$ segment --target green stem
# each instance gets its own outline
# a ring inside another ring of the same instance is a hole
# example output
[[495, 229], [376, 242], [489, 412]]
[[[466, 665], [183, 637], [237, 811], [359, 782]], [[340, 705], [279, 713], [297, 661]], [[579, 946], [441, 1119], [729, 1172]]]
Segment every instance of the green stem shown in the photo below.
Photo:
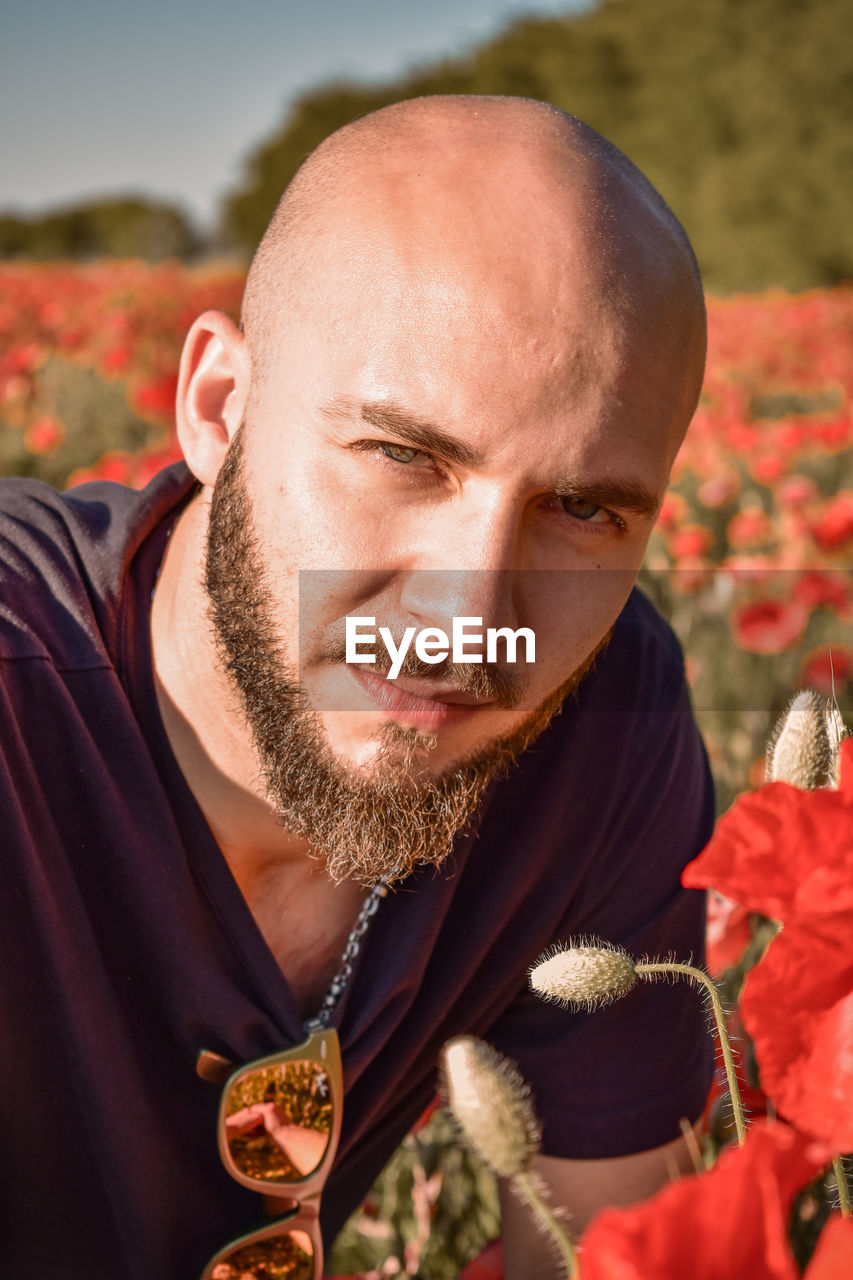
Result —
[[571, 1237], [545, 1200], [538, 1191], [531, 1177], [527, 1173], [521, 1172], [512, 1176], [511, 1182], [558, 1246], [565, 1269], [567, 1280], [572, 1280], [572, 1277], [579, 1277], [576, 1252]]
[[709, 993], [723, 1055], [727, 1080], [734, 1114], [739, 1146], [745, 1141], [745, 1125], [743, 1111], [732, 1053], [722, 1005], [717, 989], [709, 975], [702, 970], [693, 966], [675, 962], [660, 961], [648, 963], [636, 962], [635, 971], [639, 974], [670, 973], [684, 974], [702, 983]]
[[840, 1208], [842, 1217], [851, 1218], [851, 1206], [848, 1186], [842, 1158], [841, 1156], [835, 1156], [832, 1161], [832, 1165], [836, 1181]]

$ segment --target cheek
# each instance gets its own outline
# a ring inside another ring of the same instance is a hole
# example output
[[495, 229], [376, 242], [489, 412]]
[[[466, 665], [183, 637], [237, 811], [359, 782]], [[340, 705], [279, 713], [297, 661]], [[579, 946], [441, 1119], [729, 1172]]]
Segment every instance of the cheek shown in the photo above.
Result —
[[388, 502], [355, 486], [351, 478], [337, 477], [321, 466], [299, 468], [290, 467], [286, 477], [269, 492], [264, 504], [276, 551], [284, 563], [317, 571], [370, 570], [380, 571], [393, 555], [400, 541], [401, 512]]

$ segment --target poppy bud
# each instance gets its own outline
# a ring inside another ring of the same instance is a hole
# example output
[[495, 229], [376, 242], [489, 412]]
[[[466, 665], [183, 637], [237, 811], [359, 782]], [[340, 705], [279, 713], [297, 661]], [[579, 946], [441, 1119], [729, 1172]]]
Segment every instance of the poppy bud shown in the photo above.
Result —
[[745, 1124], [723, 1007], [714, 982], [703, 969], [673, 959], [633, 960], [622, 948], [595, 938], [577, 940], [545, 954], [529, 973], [530, 986], [538, 995], [565, 1008], [594, 1010], [619, 998], [630, 990], [638, 979], [653, 981], [659, 978], [686, 978], [699, 984], [710, 1000], [725, 1067], [739, 1141], [744, 1142]]
[[601, 1007], [621, 997], [633, 986], [637, 979], [636, 963], [620, 948], [591, 939], [591, 945], [569, 945], [541, 958], [530, 971], [529, 978], [532, 989], [543, 998], [567, 1008], [584, 1008], [591, 1010]]
[[[833, 763], [833, 753], [831, 745], [826, 700], [814, 690], [804, 690], [796, 696], [778, 722], [767, 751], [766, 773], [769, 781], [784, 781], [805, 791], [830, 785]], [[837, 732], [833, 723], [834, 737]]]
[[511, 1178], [526, 1171], [539, 1146], [541, 1136], [526, 1084], [514, 1064], [483, 1041], [468, 1035], [449, 1040], [442, 1052], [442, 1094], [464, 1142], [498, 1176]]
[[837, 788], [839, 784], [840, 753], [841, 743], [848, 735], [848, 730], [834, 701], [828, 700], [825, 707], [825, 717], [829, 742], [831, 763], [830, 768], [829, 785], [833, 788]]

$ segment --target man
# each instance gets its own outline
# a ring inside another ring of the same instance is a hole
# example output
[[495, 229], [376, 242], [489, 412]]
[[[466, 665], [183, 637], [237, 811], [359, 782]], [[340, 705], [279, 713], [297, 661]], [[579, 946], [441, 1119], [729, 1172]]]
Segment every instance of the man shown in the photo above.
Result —
[[[591, 130], [547, 105], [517, 99], [433, 98], [395, 105], [335, 133], [307, 161], [280, 204], [249, 272], [241, 331], [216, 312], [199, 317], [185, 342], [177, 401], [177, 429], [187, 465], [162, 474], [141, 496], [101, 484], [58, 496], [38, 485], [9, 482], [2, 503], [2, 803], [7, 893], [2, 960], [6, 1054], [3, 1273], [42, 1277], [192, 1277], [222, 1244], [263, 1220], [258, 1197], [229, 1179], [216, 1152], [217, 1089], [203, 1050], [240, 1064], [298, 1042], [333, 984], [346, 1087], [341, 1147], [322, 1200], [328, 1242], [435, 1089], [434, 1062], [443, 1041], [463, 1031], [482, 1036], [516, 1060], [532, 1086], [545, 1134], [537, 1167], [578, 1232], [597, 1207], [646, 1195], [686, 1162], [679, 1118], [697, 1119], [710, 1081], [702, 1010], [694, 992], [662, 987], [635, 993], [604, 1014], [569, 1016], [526, 993], [526, 968], [552, 940], [593, 932], [636, 951], [702, 952], [702, 897], [679, 889], [680, 870], [706, 840], [713, 814], [707, 766], [690, 713], [675, 640], [632, 585], [703, 376], [704, 312], [696, 265], [682, 228], [636, 168]], [[535, 634], [535, 658], [433, 662], [427, 643], [462, 619]], [[505, 1199], [503, 1232], [508, 1280], [559, 1274], [522, 1208]], [[425, 638], [394, 679], [380, 647], [347, 661], [346, 618], [371, 618], [397, 646], [409, 626]], [[393, 885], [362, 939], [350, 980], [334, 981], [367, 888], [379, 880]]]

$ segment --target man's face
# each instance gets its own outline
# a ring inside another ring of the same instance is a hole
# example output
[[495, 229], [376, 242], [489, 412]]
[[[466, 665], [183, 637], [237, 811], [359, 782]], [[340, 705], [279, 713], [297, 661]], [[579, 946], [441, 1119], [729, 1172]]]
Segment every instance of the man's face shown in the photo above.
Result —
[[[219, 610], [220, 639], [223, 615], [251, 595], [255, 640], [264, 648], [263, 663], [288, 673], [303, 727], [309, 725], [313, 757], [344, 782], [392, 784], [400, 790], [389, 813], [399, 820], [400, 797], [448, 781], [458, 764], [476, 761], [482, 782], [525, 744], [531, 725], [541, 730], [564, 692], [610, 630], [633, 584], [684, 423], [690, 385], [680, 353], [651, 318], [645, 328], [606, 300], [577, 269], [553, 273], [476, 261], [405, 261], [384, 244], [360, 255], [355, 241], [329, 293], [294, 317], [246, 415], [238, 480], [245, 540], [233, 569], [244, 579]], [[529, 628], [535, 634], [535, 662], [458, 667], [408, 662], [396, 681], [383, 674], [383, 649], [374, 665], [344, 662], [345, 617], [372, 617], [398, 640], [406, 627], [452, 629], [453, 617], [481, 617], [483, 627]], [[233, 526], [217, 539], [214, 519], [212, 545], [236, 544]], [[283, 821], [298, 830], [297, 818], [281, 804]]]
[[[380, 878], [400, 879], [422, 864], [439, 864], [451, 851], [455, 837], [471, 817], [491, 780], [506, 769], [547, 724], [585, 672], [586, 663], [511, 730], [444, 768], [427, 770], [423, 761], [438, 744], [438, 734], [407, 726], [410, 715], [385, 718], [376, 731], [377, 751], [369, 767], [353, 767], [340, 760], [331, 747], [320, 716], [300, 682], [298, 667], [289, 662], [273, 621], [275, 610], [253, 520], [243, 470], [242, 429], [235, 438], [217, 479], [210, 510], [205, 572], [210, 614], [220, 658], [239, 693], [252, 735], [267, 794], [283, 827], [307, 840], [335, 880], [349, 878], [368, 885]], [[495, 667], [468, 665], [454, 670], [456, 681], [476, 696], [511, 701], [508, 677]], [[326, 663], [339, 663], [343, 657], [331, 640], [324, 651]], [[416, 661], [406, 665], [410, 675], [419, 673]]]

